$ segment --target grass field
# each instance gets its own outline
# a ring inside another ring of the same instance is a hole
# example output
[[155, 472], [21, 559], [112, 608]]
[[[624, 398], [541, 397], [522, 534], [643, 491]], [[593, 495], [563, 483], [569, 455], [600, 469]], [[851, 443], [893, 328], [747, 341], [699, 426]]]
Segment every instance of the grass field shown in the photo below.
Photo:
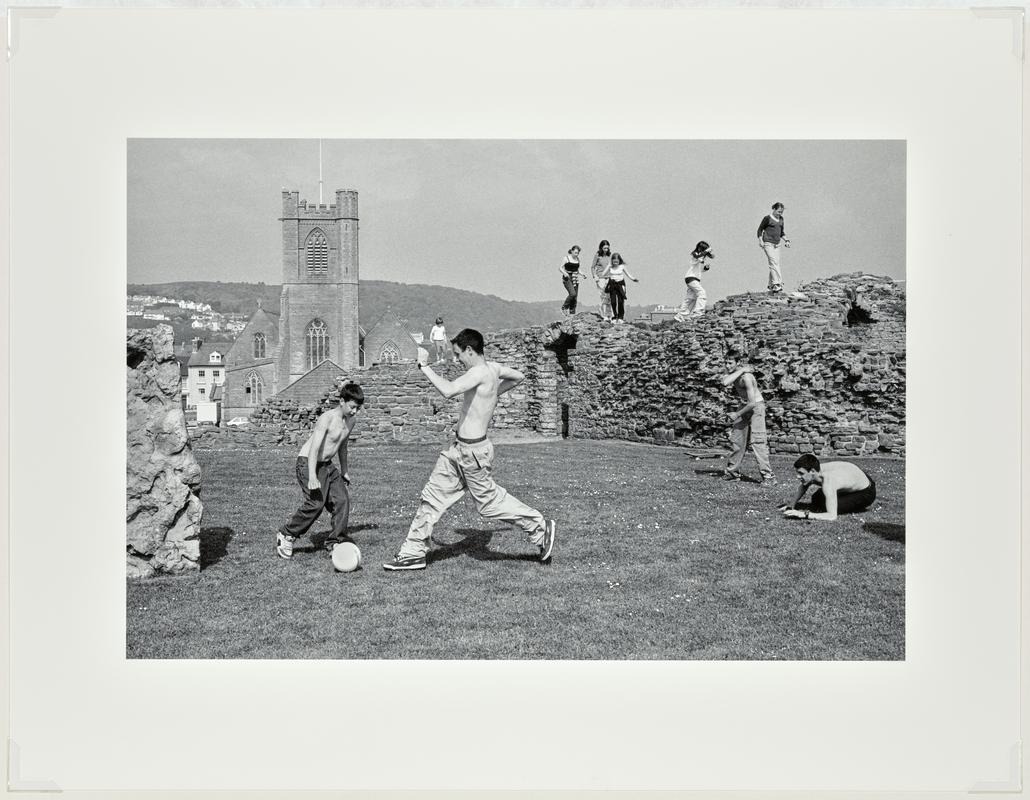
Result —
[[[203, 473], [202, 571], [198, 574], [127, 584], [127, 654], [129, 658], [540, 659], [904, 659], [904, 461], [857, 460], [876, 481], [879, 497], [871, 510], [830, 523], [782, 519], [775, 506], [793, 495], [792, 457], [773, 457], [780, 487], [724, 482], [715, 474], [719, 460], [695, 460], [683, 450], [625, 443], [571, 440], [497, 446], [496, 477], [513, 494], [559, 522], [553, 563], [541, 566], [519, 530], [481, 519], [468, 499], [457, 504], [438, 525], [427, 571], [388, 574], [381, 567], [398, 549], [439, 448], [423, 445], [362, 446], [351, 450], [352, 532], [365, 557], [363, 568], [352, 574], [336, 574], [319, 545], [329, 529], [325, 514], [289, 563], [273, 556], [275, 530], [294, 510], [301, 496], [293, 477], [294, 450], [198, 451]], [[750, 454], [744, 468], [758, 474]]]

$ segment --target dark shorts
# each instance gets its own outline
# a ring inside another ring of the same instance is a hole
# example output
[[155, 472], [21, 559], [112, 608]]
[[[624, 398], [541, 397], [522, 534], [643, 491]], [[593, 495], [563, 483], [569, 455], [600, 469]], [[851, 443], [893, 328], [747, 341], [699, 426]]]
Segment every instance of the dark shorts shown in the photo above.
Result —
[[[837, 514], [852, 513], [865, 510], [871, 506], [876, 497], [875, 482], [869, 478], [869, 486], [862, 490], [854, 492], [837, 492]], [[811, 510], [815, 512], [826, 512], [825, 496], [821, 488], [812, 495]]]

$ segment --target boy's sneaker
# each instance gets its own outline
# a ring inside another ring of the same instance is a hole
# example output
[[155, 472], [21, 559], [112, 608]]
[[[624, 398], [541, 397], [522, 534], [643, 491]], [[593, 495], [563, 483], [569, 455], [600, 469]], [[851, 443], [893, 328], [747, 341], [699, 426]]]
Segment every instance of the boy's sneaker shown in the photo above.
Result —
[[547, 563], [550, 561], [556, 537], [556, 522], [552, 519], [545, 523], [544, 539], [540, 547], [539, 559], [541, 563]]
[[727, 481], [738, 481], [742, 480], [742, 475], [741, 473], [729, 470], [724, 470], [722, 478]]
[[426, 569], [426, 560], [425, 556], [412, 557], [405, 557], [398, 555], [391, 561], [383, 564], [383, 568], [389, 571], [412, 570]]
[[293, 548], [296, 537], [290, 536], [278, 531], [276, 543], [276, 552], [279, 557], [288, 560], [293, 558]]

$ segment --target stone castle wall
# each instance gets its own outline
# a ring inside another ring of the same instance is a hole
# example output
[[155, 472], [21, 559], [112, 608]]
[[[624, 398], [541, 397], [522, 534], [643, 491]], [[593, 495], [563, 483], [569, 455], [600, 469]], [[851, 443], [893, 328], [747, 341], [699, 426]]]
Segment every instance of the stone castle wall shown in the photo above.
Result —
[[[608, 325], [586, 312], [551, 326], [493, 333], [487, 338], [487, 357], [524, 371], [527, 380], [500, 399], [493, 427], [559, 437], [617, 439], [701, 448], [725, 448], [727, 443], [728, 413], [742, 405], [718, 380], [727, 371], [727, 359], [745, 359], [753, 366], [766, 402], [771, 451], [836, 455], [904, 454], [905, 374], [905, 299], [903, 287], [890, 279], [857, 273], [816, 281], [801, 288], [803, 297], [745, 293], [715, 304], [705, 316], [682, 323]], [[374, 367], [351, 375], [366, 391], [366, 409], [354, 435], [357, 442], [405, 441], [441, 443], [453, 435], [459, 400], [444, 400], [412, 365]], [[289, 399], [274, 398], [253, 414], [253, 431], [228, 433], [204, 432], [209, 442], [221, 436], [293, 444], [305, 435], [320, 412], [331, 404], [329, 386], [316, 406], [301, 406]], [[461, 366], [440, 366], [449, 379], [460, 374]]]
[[602, 327], [579, 316], [555, 329], [557, 357], [566, 364], [556, 395], [571, 437], [612, 438], [703, 447], [725, 447], [728, 412], [742, 405], [718, 379], [728, 371], [727, 360], [745, 360], [753, 366], [767, 406], [770, 449], [774, 452], [853, 456], [904, 452], [905, 378], [905, 300], [902, 288], [889, 279], [855, 274], [817, 281], [802, 287], [803, 297], [761, 294], [737, 295], [716, 304], [708, 314], [685, 323], [665, 322], [655, 328], [631, 325]]

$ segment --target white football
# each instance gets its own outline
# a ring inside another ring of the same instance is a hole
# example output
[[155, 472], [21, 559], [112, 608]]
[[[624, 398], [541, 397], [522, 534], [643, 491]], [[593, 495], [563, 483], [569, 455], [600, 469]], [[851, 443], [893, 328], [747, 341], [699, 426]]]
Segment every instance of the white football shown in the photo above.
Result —
[[357, 545], [351, 542], [343, 542], [334, 545], [331, 556], [334, 569], [340, 572], [350, 572], [354, 571], [360, 567], [362, 559], [360, 550]]

